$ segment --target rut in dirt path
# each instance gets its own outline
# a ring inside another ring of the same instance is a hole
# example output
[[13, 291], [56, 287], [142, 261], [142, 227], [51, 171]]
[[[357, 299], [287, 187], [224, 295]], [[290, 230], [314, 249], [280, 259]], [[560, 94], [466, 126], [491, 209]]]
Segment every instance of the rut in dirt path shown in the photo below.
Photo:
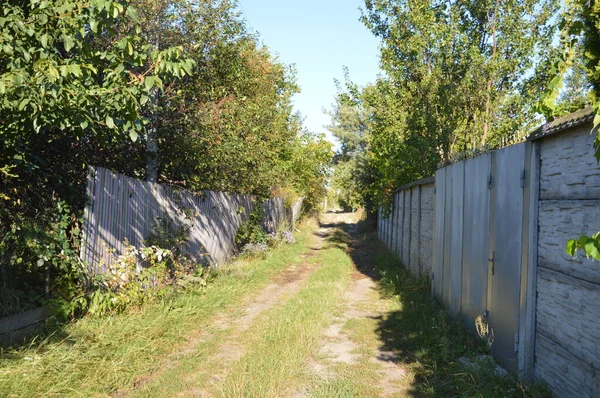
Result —
[[[300, 257], [304, 260], [301, 264], [293, 263], [287, 266], [272, 277], [270, 283], [259, 291], [244, 299], [242, 306], [233, 313], [221, 312], [205, 326], [205, 330], [214, 330], [226, 332], [228, 336], [219, 345], [218, 351], [214, 353], [206, 360], [220, 363], [223, 371], [218, 374], [212, 374], [210, 378], [211, 385], [217, 383], [226, 376], [228, 366], [237, 361], [244, 355], [244, 348], [238, 341], [239, 337], [252, 326], [255, 321], [260, 315], [298, 293], [309, 276], [317, 269], [319, 264], [309, 262], [315, 253], [324, 246], [325, 238], [330, 232], [331, 228], [320, 228], [315, 234], [310, 246]], [[214, 335], [207, 331], [203, 331], [196, 335], [189, 335], [187, 343], [170, 355], [159, 371], [146, 376], [139, 376], [132, 393], [136, 393], [159, 379], [169, 370], [178, 366], [180, 362], [194, 355], [201, 344], [208, 343], [215, 339]], [[207, 396], [206, 392], [199, 390], [193, 390], [182, 395], [192, 395]], [[123, 397], [130, 396], [129, 392], [117, 391], [112, 394], [113, 397]], [[187, 382], [192, 382], [199, 375], [191, 374], [186, 377]]]
[[[322, 345], [319, 354], [326, 359], [319, 361], [314, 360], [309, 365], [309, 370], [324, 380], [330, 380], [338, 377], [333, 369], [335, 364], [344, 364], [350, 366], [358, 366], [358, 361], [366, 359], [377, 368], [380, 396], [401, 396], [408, 391], [403, 382], [406, 378], [408, 372], [398, 363], [399, 359], [395, 353], [382, 350], [379, 343], [378, 348], [366, 347], [359, 341], [354, 341], [348, 334], [343, 331], [348, 322], [361, 319], [380, 320], [385, 316], [386, 309], [379, 296], [379, 292], [375, 280], [376, 272], [369, 262], [370, 253], [365, 253], [361, 246], [359, 233], [356, 225], [352, 219], [351, 223], [346, 223], [350, 249], [354, 252], [352, 256], [355, 261], [355, 268], [350, 286], [344, 296], [343, 311], [334, 318], [334, 322], [323, 332]], [[301, 393], [297, 396], [307, 396]]]
[[[305, 260], [300, 266], [289, 266], [281, 272], [274, 276], [271, 284], [258, 293], [253, 302], [245, 308], [243, 316], [223, 326], [228, 332], [227, 338], [222, 341], [217, 352], [209, 358], [207, 362], [218, 362], [221, 367], [221, 372], [210, 374], [209, 383], [202, 388], [193, 388], [177, 396], [186, 396], [190, 395], [206, 397], [213, 396], [209, 391], [213, 389], [228, 376], [230, 367], [244, 356], [246, 348], [239, 338], [251, 327], [259, 315], [274, 307], [283, 303], [300, 292], [304, 284], [310, 276], [321, 264], [310, 263], [310, 259], [325, 246], [326, 239], [332, 231], [332, 227], [323, 227], [314, 233], [313, 242], [306, 252], [300, 256]], [[190, 382], [201, 374], [189, 375]]]

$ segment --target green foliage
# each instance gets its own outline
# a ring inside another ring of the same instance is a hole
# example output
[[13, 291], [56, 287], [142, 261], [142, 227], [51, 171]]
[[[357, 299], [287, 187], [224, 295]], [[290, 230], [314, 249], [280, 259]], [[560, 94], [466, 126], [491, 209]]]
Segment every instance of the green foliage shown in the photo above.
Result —
[[[526, 135], [536, 123], [536, 107], [548, 80], [543, 72], [554, 57], [552, 41], [556, 29], [554, 16], [557, 0], [533, 1], [479, 1], [475, 2], [424, 0], [365, 0], [362, 22], [381, 40], [381, 65], [384, 73], [374, 84], [361, 89], [347, 82], [345, 92], [340, 93], [334, 109], [332, 131], [342, 142], [336, 185], [351, 208], [370, 199], [375, 206], [388, 204], [394, 189], [401, 185], [433, 175], [439, 163], [448, 161], [460, 153], [472, 152], [484, 147], [496, 148], [513, 139]], [[363, 174], [354, 172], [362, 168]]]
[[[79, 261], [78, 251], [80, 240], [80, 223], [71, 213], [69, 206], [63, 201], [56, 203], [56, 208], [52, 218], [49, 223], [40, 223], [36, 221], [22, 218], [13, 221], [0, 241], [0, 262], [5, 265], [1, 268], [5, 289], [10, 289], [10, 281], [28, 295], [25, 299], [25, 304], [32, 302], [44, 302], [49, 298], [52, 291], [52, 297], [69, 301], [79, 294], [85, 280], [85, 274], [83, 264]], [[7, 315], [20, 311], [22, 304], [12, 308], [8, 306], [4, 308], [2, 315]]]
[[[292, 114], [291, 96], [298, 91], [292, 68], [278, 62], [245, 26], [234, 1], [158, 0], [8, 0], [0, 8], [0, 232], [2, 239], [0, 271], [7, 277], [1, 287], [5, 297], [18, 297], [12, 292], [25, 291], [27, 296], [36, 297], [46, 291], [57, 298], [72, 297], [85, 302], [82, 286], [87, 285], [86, 276], [60, 270], [73, 268], [71, 257], [63, 258], [65, 265], [53, 265], [48, 289], [45, 267], [34, 267], [43, 247], [23, 244], [25, 236], [46, 234], [53, 230], [56, 203], [65, 200], [76, 218], [84, 207], [87, 166], [96, 165], [139, 178], [146, 177], [147, 147], [151, 134], [158, 139], [158, 181], [178, 184], [194, 190], [213, 190], [254, 194], [261, 198], [269, 197], [274, 187], [291, 187], [312, 206], [317, 205], [323, 192], [329, 153], [324, 139], [300, 131], [300, 117]], [[54, 291], [54, 280], [72, 278], [71, 295]], [[178, 245], [177, 236], [165, 229], [160, 243], [171, 248]], [[18, 266], [3, 260], [17, 256], [24, 258]], [[71, 241], [71, 250], [74, 254], [78, 249]]]
[[572, 256], [576, 256], [577, 250], [583, 250], [587, 257], [595, 260], [600, 262], [600, 232], [598, 232], [591, 237], [583, 235], [577, 240], [569, 240], [567, 244], [566, 249], [567, 253]]
[[[556, 62], [558, 72], [554, 80], [561, 79], [571, 60], [569, 56], [576, 45], [581, 42], [585, 63], [585, 72], [592, 87], [591, 103], [596, 116], [593, 122], [593, 132], [597, 132], [600, 125], [600, 4], [595, 1], [571, 0], [566, 2], [566, 9], [562, 17], [562, 36], [570, 39], [562, 41], [563, 57]], [[574, 257], [578, 250], [583, 250], [588, 258], [600, 261], [600, 231], [592, 236], [583, 235], [577, 240], [568, 240], [566, 247], [566, 253]], [[600, 135], [597, 135], [594, 145], [596, 150], [595, 154], [596, 160], [600, 162]]]
[[[87, 164], [116, 162], [126, 166], [130, 159], [123, 155], [131, 149], [135, 154], [135, 139], [147, 121], [141, 111], [141, 102], [152, 90], [160, 89], [170, 76], [184, 76], [191, 60], [179, 61], [181, 47], [156, 51], [137, 33], [115, 39], [114, 25], [120, 20], [136, 27], [137, 12], [124, 1], [93, 0], [88, 2], [79, 0], [63, 0], [47, 1], [32, 0], [27, 2], [9, 1], [3, 4], [0, 14], [0, 91], [0, 164], [2, 168], [0, 175], [0, 235], [5, 236], [1, 264], [3, 272], [15, 276], [7, 282], [13, 288], [39, 294], [40, 289], [58, 299], [73, 296], [83, 283], [82, 268], [77, 259], [78, 245], [72, 234], [67, 237], [65, 225], [76, 216], [64, 214], [71, 207], [73, 214], [79, 214], [84, 202], [83, 189]], [[109, 46], [102, 47], [100, 40], [113, 39]], [[175, 64], [180, 64], [184, 71], [174, 69]]]
[[369, 146], [371, 137], [370, 130], [373, 123], [370, 119], [374, 111], [367, 101], [367, 90], [363, 91], [350, 81], [349, 72], [346, 68], [344, 88], [338, 81], [338, 92], [332, 110], [328, 112], [332, 122], [328, 127], [329, 131], [340, 141], [340, 147], [333, 159], [333, 172], [331, 180], [331, 189], [334, 193], [334, 200], [346, 210], [355, 210], [363, 206], [372, 211], [372, 199], [369, 191], [370, 185], [373, 181], [373, 169], [372, 162], [369, 156]]
[[236, 234], [235, 241], [240, 249], [248, 244], [261, 243], [266, 243], [268, 240], [268, 236], [263, 226], [264, 222], [265, 212], [262, 202], [256, 202], [252, 211], [248, 219], [241, 224]]

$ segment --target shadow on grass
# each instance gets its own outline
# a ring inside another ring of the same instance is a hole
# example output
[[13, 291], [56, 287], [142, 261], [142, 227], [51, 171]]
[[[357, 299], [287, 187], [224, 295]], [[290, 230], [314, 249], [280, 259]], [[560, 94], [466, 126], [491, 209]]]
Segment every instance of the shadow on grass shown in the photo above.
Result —
[[[426, 278], [415, 278], [401, 264], [399, 259], [388, 251], [378, 239], [374, 230], [363, 221], [358, 224], [340, 223], [327, 239], [330, 244], [345, 250], [352, 259], [358, 271], [376, 281], [381, 296], [387, 298], [397, 298], [401, 309], [378, 317], [377, 333], [381, 342], [380, 351], [395, 353], [383, 359], [400, 364], [415, 375], [408, 395], [415, 397], [546, 397], [551, 395], [545, 387], [536, 385], [528, 389], [511, 376], [503, 377], [495, 375], [495, 364], [491, 361], [484, 362], [476, 368], [468, 368], [457, 361], [462, 357], [473, 358], [490, 353], [487, 346], [464, 330], [459, 320], [455, 319], [432, 298], [430, 281]], [[321, 227], [334, 227], [322, 223]]]

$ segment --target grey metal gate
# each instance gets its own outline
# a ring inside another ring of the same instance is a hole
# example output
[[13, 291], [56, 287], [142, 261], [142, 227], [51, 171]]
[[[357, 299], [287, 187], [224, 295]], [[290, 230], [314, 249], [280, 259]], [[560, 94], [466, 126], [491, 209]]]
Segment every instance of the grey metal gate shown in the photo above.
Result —
[[525, 174], [525, 162], [526, 144], [519, 144], [495, 152], [494, 157], [492, 175], [492, 197], [493, 227], [490, 232], [490, 240], [491, 290], [488, 294], [491, 298], [489, 308], [490, 312], [489, 323], [494, 332], [494, 340], [492, 346], [492, 353], [505, 368], [513, 371], [517, 371], [517, 352], [519, 317], [520, 288], [523, 232], [523, 217]]
[[524, 194], [525, 164], [528, 143], [522, 143], [445, 167], [436, 172], [435, 234], [432, 294], [453, 314], [461, 317], [465, 326], [475, 334], [478, 325], [488, 323], [492, 334], [484, 336], [492, 341], [492, 354], [508, 370], [516, 372], [520, 307], [524, 212], [525, 200]]
[[488, 254], [490, 223], [490, 198], [492, 153], [488, 153], [479, 157], [467, 160], [465, 164], [464, 219], [463, 251], [462, 308], [461, 313], [464, 325], [472, 332], [476, 333], [475, 320], [484, 314], [487, 309], [488, 275]]

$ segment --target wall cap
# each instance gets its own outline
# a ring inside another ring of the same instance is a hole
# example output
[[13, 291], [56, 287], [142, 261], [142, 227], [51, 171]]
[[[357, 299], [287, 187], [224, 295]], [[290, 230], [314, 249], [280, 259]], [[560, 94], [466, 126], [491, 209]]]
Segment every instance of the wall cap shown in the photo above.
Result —
[[417, 186], [424, 185], [434, 184], [435, 182], [435, 176], [431, 176], [426, 178], [425, 178], [399, 187], [394, 190], [394, 194], [400, 191]]
[[593, 122], [595, 115], [593, 108], [590, 106], [559, 118], [551, 122], [543, 124], [531, 133], [527, 138], [528, 141], [532, 141], [545, 138], [552, 135], [566, 131], [572, 128], [585, 125]]

